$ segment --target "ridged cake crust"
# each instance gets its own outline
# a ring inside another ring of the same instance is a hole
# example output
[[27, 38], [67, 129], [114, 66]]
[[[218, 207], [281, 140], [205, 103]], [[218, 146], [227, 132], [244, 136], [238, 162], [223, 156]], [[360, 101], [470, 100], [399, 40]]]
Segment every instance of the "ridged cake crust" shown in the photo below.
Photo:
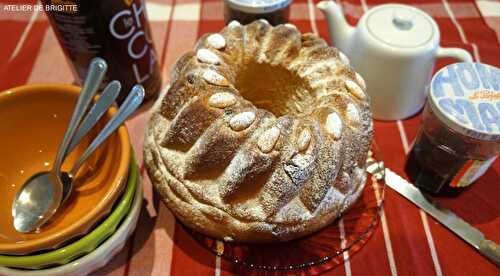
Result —
[[195, 51], [187, 53], [179, 59], [172, 70], [170, 87], [154, 105], [146, 133], [144, 152], [146, 167], [155, 188], [169, 208], [185, 225], [205, 234], [228, 241], [263, 242], [295, 239], [315, 231], [327, 225], [349, 208], [359, 196], [366, 180], [365, 164], [373, 133], [371, 113], [363, 79], [349, 67], [347, 57], [334, 48], [330, 47], [320, 38], [312, 34], [301, 34], [294, 25], [288, 24], [273, 27], [261, 19], [245, 26], [233, 21], [219, 33], [203, 35], [198, 42]]

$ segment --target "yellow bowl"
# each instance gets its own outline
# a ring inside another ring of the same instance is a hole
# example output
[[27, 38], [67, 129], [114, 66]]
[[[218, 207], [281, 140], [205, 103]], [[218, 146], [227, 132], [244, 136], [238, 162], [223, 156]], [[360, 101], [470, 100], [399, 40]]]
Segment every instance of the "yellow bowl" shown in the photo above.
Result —
[[[36, 232], [25, 234], [16, 232], [12, 225], [11, 207], [15, 195], [27, 179], [37, 172], [50, 170], [79, 94], [80, 88], [75, 86], [59, 84], [33, 84], [10, 89], [0, 93], [0, 175], [0, 193], [2, 197], [0, 204], [0, 254], [11, 255], [22, 255], [49, 249], [55, 249], [72, 239], [85, 234], [110, 212], [114, 203], [126, 186], [131, 151], [129, 138], [126, 128], [122, 126], [92, 155], [79, 172], [75, 181], [72, 195], [51, 220]], [[94, 130], [89, 133], [68, 157], [63, 165], [63, 171], [69, 171], [72, 165], [90, 143], [104, 123], [117, 111], [113, 108], [103, 117]]]

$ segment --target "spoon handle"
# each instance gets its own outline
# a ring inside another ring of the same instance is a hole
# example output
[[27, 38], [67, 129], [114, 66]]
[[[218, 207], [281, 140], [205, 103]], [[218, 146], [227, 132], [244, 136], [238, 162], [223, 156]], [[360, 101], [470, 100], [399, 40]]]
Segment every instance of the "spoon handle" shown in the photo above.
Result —
[[86, 115], [79, 127], [71, 142], [66, 155], [69, 155], [74, 149], [85, 135], [92, 129], [99, 120], [106, 112], [109, 108], [115, 101], [121, 89], [121, 85], [119, 81], [114, 80], [108, 84], [97, 101]]
[[56, 156], [56, 159], [53, 165], [53, 171], [56, 172], [56, 175], [60, 175], [61, 165], [68, 151], [68, 146], [76, 131], [77, 127], [82, 119], [87, 108], [98, 89], [99, 85], [104, 77], [107, 67], [106, 62], [100, 58], [94, 58], [89, 67], [88, 73], [78, 99], [73, 113], [70, 122]]
[[125, 100], [111, 120], [107, 123], [98, 135], [92, 142], [89, 146], [73, 166], [73, 167], [69, 175], [72, 179], [76, 174], [81, 166], [87, 159], [97, 148], [100, 145], [132, 114], [140, 105], [144, 98], [144, 88], [140, 85], [135, 85]]

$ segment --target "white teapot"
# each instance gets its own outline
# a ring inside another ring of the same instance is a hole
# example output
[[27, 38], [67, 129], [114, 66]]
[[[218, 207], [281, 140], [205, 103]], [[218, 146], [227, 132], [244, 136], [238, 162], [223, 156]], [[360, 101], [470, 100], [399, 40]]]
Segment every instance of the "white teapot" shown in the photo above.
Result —
[[358, 23], [357, 27], [350, 26], [346, 21], [340, 7], [332, 1], [321, 1], [317, 6], [325, 15], [333, 45], [348, 56], [353, 67], [364, 78], [367, 85], [367, 91], [371, 98], [374, 118], [382, 120], [397, 120], [406, 118], [418, 112], [425, 102], [427, 88], [431, 78], [436, 58], [449, 57], [468, 62], [473, 62], [470, 54], [462, 48], [443, 48], [439, 46], [440, 34], [437, 24], [428, 14], [414, 7], [398, 4], [387, 4], [374, 7], [364, 14]]

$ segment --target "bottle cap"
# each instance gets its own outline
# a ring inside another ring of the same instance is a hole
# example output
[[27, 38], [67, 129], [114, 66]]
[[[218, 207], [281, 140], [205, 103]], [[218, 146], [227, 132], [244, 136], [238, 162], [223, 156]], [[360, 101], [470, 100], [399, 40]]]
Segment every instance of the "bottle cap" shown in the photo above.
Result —
[[237, 10], [253, 14], [269, 13], [288, 6], [291, 2], [291, 0], [226, 0], [226, 3], [231, 7]]
[[476, 139], [490, 141], [500, 141], [500, 69], [490, 65], [478, 63], [456, 63], [447, 66], [438, 71], [432, 78], [430, 86], [430, 91], [428, 99], [430, 107], [439, 119], [452, 129], [462, 134]]

